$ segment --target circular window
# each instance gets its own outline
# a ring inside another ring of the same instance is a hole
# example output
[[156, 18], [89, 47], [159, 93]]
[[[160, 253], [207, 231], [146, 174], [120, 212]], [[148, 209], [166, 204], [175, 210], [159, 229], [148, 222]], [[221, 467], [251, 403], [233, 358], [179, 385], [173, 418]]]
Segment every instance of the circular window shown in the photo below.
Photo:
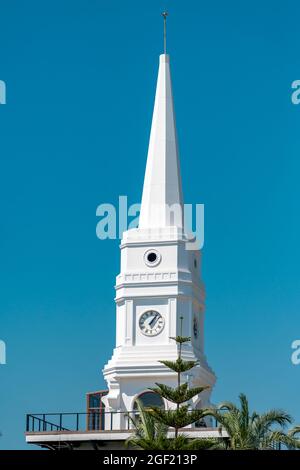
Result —
[[147, 265], [153, 267], [153, 266], [157, 266], [160, 263], [161, 259], [161, 255], [155, 250], [148, 250], [144, 255], [144, 260]]

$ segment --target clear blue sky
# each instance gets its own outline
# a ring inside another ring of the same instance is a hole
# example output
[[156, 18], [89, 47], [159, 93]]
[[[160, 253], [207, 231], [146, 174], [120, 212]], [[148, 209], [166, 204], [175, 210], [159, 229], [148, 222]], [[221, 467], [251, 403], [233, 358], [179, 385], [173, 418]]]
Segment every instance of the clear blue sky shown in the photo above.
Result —
[[162, 23], [159, 13], [167, 6], [170, 12], [168, 30], [185, 199], [188, 203], [204, 203], [206, 210], [205, 244], [203, 260], [203, 275], [207, 291], [206, 332], [206, 353], [219, 379], [213, 397], [215, 402], [225, 399], [235, 400], [241, 391], [246, 392], [254, 408], [284, 407], [300, 422], [299, 395], [300, 366], [291, 365], [291, 341], [300, 338], [300, 230], [299, 213], [300, 191], [300, 107], [291, 104], [291, 81], [300, 79], [299, 30], [300, 4], [296, 1], [255, 0], [249, 1], [158, 1], [44, 0], [0, 0], [0, 79], [7, 82], [7, 105], [0, 107], [0, 199], [1, 203], [0, 284], [0, 338], [7, 342], [7, 365], [0, 368], [0, 448], [26, 448], [23, 435], [26, 412], [85, 411], [85, 392], [104, 387], [101, 369], [111, 354], [115, 338], [114, 281], [119, 269], [119, 241], [101, 241], [96, 238], [96, 207], [103, 202], [116, 203], [119, 195], [128, 195], [130, 204], [140, 200], [147, 150], [159, 55], [162, 51]]

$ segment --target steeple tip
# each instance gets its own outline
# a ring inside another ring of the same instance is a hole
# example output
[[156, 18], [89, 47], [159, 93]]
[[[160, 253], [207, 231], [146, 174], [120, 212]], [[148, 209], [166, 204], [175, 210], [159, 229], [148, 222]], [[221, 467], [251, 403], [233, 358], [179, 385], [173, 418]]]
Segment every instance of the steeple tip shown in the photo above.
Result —
[[168, 54], [167, 53], [167, 34], [166, 25], [168, 13], [169, 12], [166, 11], [162, 12], [162, 13], [164, 24], [164, 55]]
[[178, 147], [171, 79], [169, 60], [169, 54], [161, 54], [160, 59], [154, 107], [148, 152], [142, 199], [139, 222], [139, 228], [148, 228], [183, 227], [183, 202]]
[[160, 63], [169, 63], [170, 61], [170, 59], [169, 54], [160, 54]]

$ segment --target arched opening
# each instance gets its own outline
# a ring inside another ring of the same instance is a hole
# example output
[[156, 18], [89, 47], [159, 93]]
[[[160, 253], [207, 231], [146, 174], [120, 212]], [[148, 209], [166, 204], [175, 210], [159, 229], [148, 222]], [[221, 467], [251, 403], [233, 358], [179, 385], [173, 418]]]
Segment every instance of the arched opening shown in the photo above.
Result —
[[142, 408], [146, 410], [151, 408], [153, 407], [157, 407], [163, 409], [165, 409], [164, 401], [163, 400], [157, 393], [150, 391], [146, 391], [144, 392], [143, 392], [139, 395], [135, 397], [132, 408], [132, 418], [134, 422], [135, 420], [136, 426], [139, 421], [140, 412], [139, 411], [138, 402], [142, 407]]
[[163, 409], [165, 408], [163, 399], [156, 393], [151, 391], [147, 391], [142, 393], [138, 396], [136, 398], [134, 401], [133, 407], [133, 411], [137, 411], [138, 410], [138, 406], [137, 399], [143, 408], [145, 408], [158, 407]]

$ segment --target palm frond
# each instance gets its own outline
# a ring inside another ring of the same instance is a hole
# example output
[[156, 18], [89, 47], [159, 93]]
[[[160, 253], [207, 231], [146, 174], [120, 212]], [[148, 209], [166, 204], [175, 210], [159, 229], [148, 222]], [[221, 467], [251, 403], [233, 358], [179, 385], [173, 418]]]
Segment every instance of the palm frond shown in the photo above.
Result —
[[289, 435], [293, 437], [297, 434], [300, 433], [300, 425], [296, 426], [295, 426], [288, 432], [288, 436]]
[[291, 436], [282, 431], [275, 430], [277, 431], [271, 431], [267, 436], [267, 437], [263, 443], [262, 448], [267, 449], [274, 449], [276, 443], [277, 444], [281, 444], [285, 446], [289, 449], [295, 449], [300, 448], [299, 441]]
[[284, 431], [287, 424], [291, 423], [292, 419], [290, 415], [284, 411], [274, 409], [262, 414], [254, 412], [250, 415], [248, 400], [244, 394], [240, 394], [239, 399], [240, 404], [237, 406], [230, 402], [225, 402], [221, 403], [215, 408], [209, 408], [203, 410], [204, 416], [213, 416], [218, 422], [220, 426], [227, 432], [228, 436], [227, 444], [230, 449], [265, 449], [274, 448], [275, 444], [280, 443], [289, 448], [300, 448], [300, 440], [295, 439], [294, 436], [300, 430], [299, 426], [296, 431], [291, 430], [287, 435]]
[[256, 418], [256, 423], [258, 423], [261, 427], [265, 428], [269, 428], [273, 425], [276, 424], [282, 427], [284, 427], [292, 422], [292, 418], [289, 414], [282, 410], [276, 409], [272, 409], [267, 412], [260, 415]]
[[127, 439], [126, 443], [125, 443], [127, 447], [131, 446], [141, 448], [146, 450], [155, 449], [159, 450], [164, 449], [165, 444], [165, 440], [167, 440], [167, 434], [168, 428], [164, 423], [156, 421], [149, 410], [144, 408], [139, 400], [137, 400], [137, 413], [133, 418], [130, 414], [128, 417], [135, 430], [134, 434]]

